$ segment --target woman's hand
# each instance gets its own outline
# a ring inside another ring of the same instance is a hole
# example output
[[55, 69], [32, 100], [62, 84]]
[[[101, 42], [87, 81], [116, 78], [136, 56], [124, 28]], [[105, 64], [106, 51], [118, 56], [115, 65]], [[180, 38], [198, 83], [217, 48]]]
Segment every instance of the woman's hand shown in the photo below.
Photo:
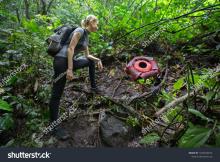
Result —
[[99, 58], [98, 64], [98, 68], [101, 72], [103, 69], [103, 67], [102, 62]]
[[73, 71], [71, 69], [67, 69], [67, 75], [66, 76], [67, 80], [72, 80], [73, 78]]

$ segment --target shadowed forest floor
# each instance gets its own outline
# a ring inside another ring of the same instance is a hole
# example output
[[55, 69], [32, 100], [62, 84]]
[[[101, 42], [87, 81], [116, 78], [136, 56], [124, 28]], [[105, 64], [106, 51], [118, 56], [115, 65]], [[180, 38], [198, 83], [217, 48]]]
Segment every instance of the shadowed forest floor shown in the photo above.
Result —
[[[153, 104], [155, 97], [158, 93], [150, 93], [157, 88], [157, 92], [159, 92], [162, 86], [169, 92], [172, 88], [176, 77], [179, 78], [185, 71], [185, 66], [180, 64], [175, 63], [179, 61], [173, 59], [168, 67], [161, 67], [161, 72], [157, 77], [152, 79], [152, 83], [148, 85], [142, 85], [135, 81], [130, 80], [126, 73], [123, 70], [126, 64], [121, 62], [115, 63], [111, 63], [104, 68], [104, 71], [100, 72], [96, 72], [97, 84], [102, 91], [102, 93], [97, 95], [90, 93], [89, 88], [90, 83], [89, 81], [87, 68], [81, 69], [79, 78], [76, 78], [72, 81], [67, 83], [61, 103], [61, 107], [65, 112], [74, 104], [77, 109], [75, 113], [62, 123], [63, 126], [71, 136], [67, 141], [63, 141], [47, 135], [45, 139], [45, 146], [52, 147], [109, 147], [102, 138], [100, 127], [100, 114], [104, 112], [126, 122], [125, 118], [129, 115], [129, 111], [124, 110], [117, 107], [118, 103], [127, 106], [131, 105], [135, 107], [135, 111], [148, 116], [153, 116], [156, 108]], [[130, 137], [125, 140], [119, 138], [117, 142], [117, 135], [115, 145], [119, 143], [118, 147], [155, 147], [162, 144], [158, 142], [152, 143], [149, 145], [143, 145], [139, 144], [141, 137], [141, 129], [136, 126], [134, 130], [133, 127], [126, 136]], [[190, 58], [189, 62], [195, 65], [200, 66], [212, 67], [213, 60], [203, 62], [200, 60]], [[149, 91], [149, 95], [144, 97], [145, 106], [139, 106], [136, 102], [132, 103], [131, 100], [145, 93]], [[179, 132], [184, 128], [183, 126], [177, 127], [173, 126], [164, 137], [172, 139], [175, 133]], [[160, 123], [163, 124], [156, 128], [159, 132], [167, 126], [166, 123]], [[187, 91], [183, 89], [181, 93], [176, 95], [181, 96], [187, 93]], [[214, 62], [215, 66], [218, 62], [218, 58]], [[163, 105], [157, 105], [161, 107], [164, 106], [164, 103], [160, 103]], [[164, 74], [166, 70], [168, 74]], [[67, 106], [67, 110], [63, 109]], [[164, 80], [163, 84], [160, 83]]]

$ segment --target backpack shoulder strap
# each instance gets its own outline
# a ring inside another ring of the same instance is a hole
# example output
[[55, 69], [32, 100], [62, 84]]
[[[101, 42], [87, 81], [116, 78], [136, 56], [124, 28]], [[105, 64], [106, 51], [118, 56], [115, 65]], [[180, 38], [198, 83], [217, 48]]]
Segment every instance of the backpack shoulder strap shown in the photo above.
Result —
[[85, 33], [85, 29], [81, 27], [79, 27], [83, 29], [83, 33], [82, 35], [83, 37]]

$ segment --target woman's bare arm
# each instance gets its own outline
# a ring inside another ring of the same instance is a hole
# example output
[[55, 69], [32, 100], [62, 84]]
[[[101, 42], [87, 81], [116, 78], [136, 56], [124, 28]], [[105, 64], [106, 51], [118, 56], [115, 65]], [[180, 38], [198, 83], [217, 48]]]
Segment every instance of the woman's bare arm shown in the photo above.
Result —
[[68, 53], [67, 52], [68, 58], [68, 66], [66, 78], [69, 80], [72, 80], [73, 78], [73, 70], [72, 72], [73, 68], [73, 59], [72, 61], [73, 57], [75, 48], [81, 36], [82, 35], [78, 32], [77, 32], [73, 34], [72, 38], [67, 51]]
[[91, 55], [90, 55], [88, 46], [87, 45], [85, 52], [85, 56], [89, 59], [96, 61], [98, 63], [98, 67], [101, 72], [103, 69], [103, 67], [101, 59], [95, 57]]
[[74, 53], [74, 50], [81, 36], [82, 35], [78, 32], [77, 32], [73, 34], [72, 38], [67, 51], [68, 53], [67, 52], [68, 60], [68, 69], [72, 70], [73, 68], [73, 61], [72, 61]]
[[90, 55], [88, 46], [87, 45], [85, 52], [85, 56], [88, 58], [97, 62], [101, 60], [100, 59], [95, 57], [91, 55]]

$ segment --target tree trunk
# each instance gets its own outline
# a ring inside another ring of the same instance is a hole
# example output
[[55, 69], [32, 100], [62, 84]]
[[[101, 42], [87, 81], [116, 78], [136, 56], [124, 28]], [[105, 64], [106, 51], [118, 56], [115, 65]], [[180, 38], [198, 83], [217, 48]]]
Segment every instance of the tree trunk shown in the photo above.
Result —
[[40, 1], [36, 1], [37, 9], [37, 14], [40, 14], [41, 12], [40, 5]]
[[20, 15], [17, 7], [16, 10], [16, 15], [19, 25], [20, 23]]
[[48, 5], [47, 10], [47, 14], [49, 12], [50, 8], [51, 7], [54, 0], [51, 0]]
[[25, 13], [26, 19], [30, 19], [29, 10], [29, 4], [28, 0], [24, 0], [25, 8]]
[[47, 10], [46, 7], [47, 9], [46, 5], [47, 7], [46, 0], [41, 0], [42, 9], [42, 13], [41, 11], [42, 15], [46, 15], [47, 14]]

